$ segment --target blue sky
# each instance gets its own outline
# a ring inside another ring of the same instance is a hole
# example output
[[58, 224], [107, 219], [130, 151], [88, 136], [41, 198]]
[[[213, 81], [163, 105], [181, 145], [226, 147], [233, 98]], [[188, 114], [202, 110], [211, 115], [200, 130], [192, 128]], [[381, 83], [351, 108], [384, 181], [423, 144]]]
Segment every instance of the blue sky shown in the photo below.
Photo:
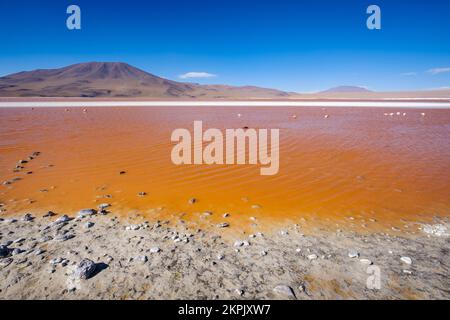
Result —
[[[255, 85], [301, 92], [311, 92], [339, 85], [360, 85], [375, 90], [408, 90], [450, 87], [450, 1], [434, 0], [337, 0], [331, 1], [271, 0], [189, 0], [130, 0], [126, 1], [88, 0], [28, 0], [0, 1], [0, 75], [31, 69], [59, 67], [74, 63], [92, 61], [123, 61], [160, 76], [176, 80], [237, 85]], [[66, 8], [73, 3], [79, 5], [82, 12], [82, 30], [70, 31], [66, 28]], [[380, 5], [382, 12], [382, 29], [374, 31], [366, 29], [366, 8], [372, 4]], [[216, 77], [180, 79], [179, 76], [189, 72], [201, 72], [215, 75]]]

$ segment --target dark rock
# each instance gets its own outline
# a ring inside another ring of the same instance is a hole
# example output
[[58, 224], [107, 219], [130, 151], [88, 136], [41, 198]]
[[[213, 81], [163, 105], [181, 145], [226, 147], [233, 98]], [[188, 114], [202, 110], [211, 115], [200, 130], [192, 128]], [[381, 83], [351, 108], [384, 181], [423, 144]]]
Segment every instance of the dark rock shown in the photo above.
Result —
[[57, 215], [54, 213], [55, 212], [49, 211], [42, 217], [51, 217]]
[[34, 217], [30, 214], [28, 213], [27, 215], [26, 213], [22, 219], [22, 221], [24, 221], [28, 222], [34, 220]]
[[77, 266], [73, 274], [76, 278], [83, 279], [85, 280], [91, 278], [94, 274], [96, 270], [96, 264], [92, 261], [88, 259], [83, 259]]
[[0, 247], [0, 258], [4, 258], [8, 256], [9, 255], [11, 250], [6, 246], [2, 245]]

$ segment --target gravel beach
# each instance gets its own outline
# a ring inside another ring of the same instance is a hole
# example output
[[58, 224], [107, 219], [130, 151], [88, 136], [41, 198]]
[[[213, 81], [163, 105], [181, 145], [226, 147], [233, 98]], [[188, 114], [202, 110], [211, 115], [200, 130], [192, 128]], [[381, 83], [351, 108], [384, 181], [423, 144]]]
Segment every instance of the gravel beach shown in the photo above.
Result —
[[435, 224], [420, 226], [417, 234], [370, 233], [366, 234], [338, 230], [330, 231], [306, 232], [296, 224], [266, 234], [258, 233], [238, 237], [229, 231], [233, 226], [223, 224], [204, 231], [185, 225], [182, 220], [175, 222], [117, 218], [104, 210], [100, 212], [93, 210], [83, 210], [75, 217], [49, 214], [45, 217], [35, 217], [31, 214], [0, 219], [0, 299], [450, 299], [449, 221], [438, 219]]

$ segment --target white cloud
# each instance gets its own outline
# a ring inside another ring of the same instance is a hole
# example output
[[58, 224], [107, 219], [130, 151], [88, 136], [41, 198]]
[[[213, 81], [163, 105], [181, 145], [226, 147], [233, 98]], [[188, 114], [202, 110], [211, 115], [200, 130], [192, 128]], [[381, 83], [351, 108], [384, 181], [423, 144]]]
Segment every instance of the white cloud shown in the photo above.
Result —
[[400, 75], [405, 76], [417, 76], [417, 73], [415, 72], [405, 72], [407, 73], [403, 73]]
[[208, 73], [206, 72], [190, 72], [183, 74], [178, 77], [182, 79], [200, 78], [212, 78], [217, 76], [218, 75]]
[[434, 68], [427, 71], [429, 73], [433, 75], [441, 74], [442, 73], [449, 73], [450, 71], [450, 67], [447, 67], [443, 68]]

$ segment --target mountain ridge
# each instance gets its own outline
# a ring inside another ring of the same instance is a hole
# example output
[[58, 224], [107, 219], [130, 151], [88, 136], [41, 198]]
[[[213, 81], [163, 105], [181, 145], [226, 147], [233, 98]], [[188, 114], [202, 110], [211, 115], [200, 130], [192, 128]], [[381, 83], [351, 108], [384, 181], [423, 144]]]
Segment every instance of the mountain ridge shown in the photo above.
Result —
[[262, 98], [290, 97], [289, 93], [284, 91], [253, 86], [206, 85], [173, 81], [152, 74], [123, 62], [88, 62], [75, 64], [60, 68], [52, 69], [38, 69], [30, 71], [24, 71], [8, 75], [0, 78], [0, 97], [7, 97], [130, 97], [163, 98]]

